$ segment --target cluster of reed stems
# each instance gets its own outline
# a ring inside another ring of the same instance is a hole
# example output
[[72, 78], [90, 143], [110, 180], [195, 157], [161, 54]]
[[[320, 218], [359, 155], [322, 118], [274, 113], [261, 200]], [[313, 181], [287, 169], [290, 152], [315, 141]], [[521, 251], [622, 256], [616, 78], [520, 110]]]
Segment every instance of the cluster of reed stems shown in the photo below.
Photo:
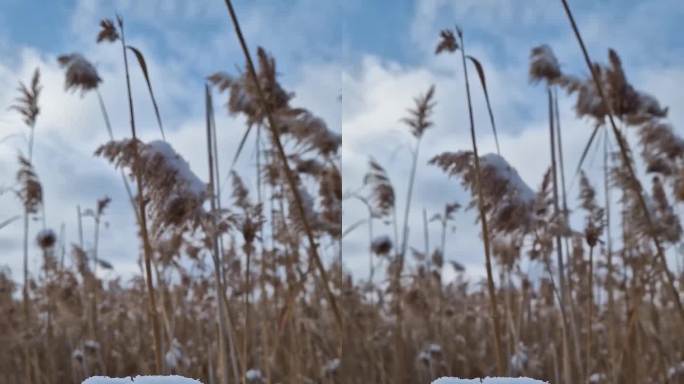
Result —
[[[200, 180], [168, 141], [143, 52], [125, 42], [123, 17], [102, 20], [97, 42], [121, 43], [130, 132], [114, 132], [99, 85], [104, 80], [83, 56], [74, 52], [57, 58], [65, 73], [65, 89], [96, 94], [109, 140], [93, 152], [119, 170], [140, 238], [140, 274], [128, 282], [117, 276], [98, 250], [107, 239], [104, 223], [110, 199], [104, 196], [90, 209], [77, 208], [80, 238], [68, 248], [63, 229], [58, 236], [48, 228], [39, 165], [33, 164], [34, 133], [40, 110], [40, 79], [38, 69], [13, 106], [29, 129], [27, 155], [20, 157], [16, 191], [23, 208], [23, 280], [15, 283], [9, 271], [0, 271], [0, 383], [77, 383], [92, 375], [182, 374], [209, 383], [426, 383], [440, 376], [524, 375], [559, 383], [675, 383], [684, 380], [684, 314], [680, 297], [684, 273], [667, 267], [668, 253], [681, 242], [682, 228], [675, 208], [684, 201], [684, 141], [667, 122], [667, 109], [628, 82], [617, 53], [610, 51], [608, 64], [592, 63], [566, 0], [561, 0], [592, 76], [565, 74], [549, 46], [534, 47], [530, 56], [530, 81], [546, 86], [549, 127], [549, 168], [536, 189], [530, 188], [504, 158], [498, 134], [483, 62], [466, 53], [464, 32], [458, 27], [441, 31], [435, 54], [458, 53], [472, 146], [468, 150], [431, 154], [427, 165], [421, 158], [421, 142], [433, 129], [432, 113], [453, 100], [437, 102], [440, 84], [429, 86], [402, 121], [413, 139], [407, 184], [397, 186], [379, 160], [371, 159], [361, 188], [343, 197], [340, 148], [343, 139], [310, 110], [294, 106], [296, 98], [279, 84], [275, 59], [260, 47], [253, 57], [231, 0], [224, 1], [246, 64], [242, 73], [216, 72], [204, 84], [207, 183]], [[411, 244], [416, 188], [421, 182], [420, 168], [434, 165], [446, 173], [445, 185], [454, 188], [452, 176], [470, 193], [471, 201], [455, 202], [447, 199], [439, 212], [422, 211], [423, 246]], [[483, 282], [473, 281], [461, 263], [447, 252], [448, 241], [461, 235], [448, 229], [464, 208], [477, 210], [486, 276]], [[576, 114], [594, 126], [571, 184], [566, 186], [559, 89], [574, 97]], [[160, 140], [141, 141], [138, 133], [128, 57], [132, 52], [143, 75], [158, 125]], [[214, 105], [216, 95], [226, 97], [227, 112], [246, 121], [245, 131], [228, 167], [221, 162]], [[368, 276], [350, 275], [341, 257], [343, 236], [364, 226], [368, 227]], [[480, 153], [468, 69], [475, 69], [484, 97], [497, 153]], [[234, 167], [254, 131], [256, 186], [248, 185]], [[343, 198], [357, 198], [367, 209], [367, 216], [343, 229], [341, 215]], [[40, 271], [29, 271], [31, 219], [43, 221], [36, 240], [42, 259]], [[582, 171], [587, 154], [603, 149], [603, 179], [596, 181]], [[636, 170], [641, 164], [652, 177], [650, 194], [646, 192]], [[405, 188], [403, 211], [397, 212], [397, 188]], [[571, 226], [570, 214], [582, 215], [582, 227]], [[541, 266], [542, 276], [528, 274], [530, 264]], [[576, 200], [571, 196], [575, 179], [579, 184]], [[634, 144], [640, 148], [639, 158], [631, 153]], [[86, 239], [86, 228], [93, 228], [92, 240]], [[221, 191], [227, 179], [231, 190]]]

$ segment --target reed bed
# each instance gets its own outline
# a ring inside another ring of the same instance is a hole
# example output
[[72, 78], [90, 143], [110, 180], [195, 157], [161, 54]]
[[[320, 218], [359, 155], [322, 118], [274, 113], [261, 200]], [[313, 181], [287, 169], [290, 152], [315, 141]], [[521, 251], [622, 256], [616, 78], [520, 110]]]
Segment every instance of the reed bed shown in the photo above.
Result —
[[[100, 229], [111, 200], [104, 195], [89, 209], [78, 208], [79, 220], [94, 220], [94, 247], [86, 249], [82, 238], [65, 248], [45, 217], [43, 187], [32, 161], [34, 132], [40, 123], [40, 78], [38, 69], [28, 85], [22, 84], [14, 109], [20, 113], [31, 135], [27, 152], [19, 157], [15, 191], [24, 212], [24, 271], [21, 279], [0, 268], [0, 383], [54, 384], [77, 383], [93, 375], [179, 374], [210, 384], [245, 383], [427, 383], [440, 377], [525, 376], [555, 383], [684, 383], [684, 315], [681, 298], [684, 275], [667, 264], [667, 255], [681, 242], [682, 228], [676, 207], [684, 201], [684, 140], [667, 121], [667, 108], [629, 82], [617, 52], [609, 50], [607, 62], [591, 62], [566, 2], [562, 1], [591, 70], [590, 77], [565, 72], [549, 46], [531, 47], [529, 73], [531, 83], [546, 87], [549, 127], [549, 171], [531, 188], [502, 154], [495, 119], [486, 82], [486, 64], [465, 52], [465, 32], [457, 27], [435, 36], [436, 54], [451, 54], [466, 87], [466, 100], [439, 100], [440, 84], [426, 85], [402, 120], [411, 139], [410, 176], [403, 184], [373, 157], [363, 180], [343, 180], [356, 192], [343, 196], [341, 137], [313, 112], [297, 104], [297, 98], [279, 83], [276, 59], [260, 46], [253, 55], [230, 0], [225, 0], [228, 16], [244, 55], [245, 67], [237, 71], [218, 71], [207, 76], [204, 93], [208, 175], [199, 177], [168, 141], [143, 52], [126, 43], [123, 17], [102, 20], [96, 42], [121, 44], [131, 131], [114, 132], [98, 87], [103, 80], [93, 65], [78, 52], [57, 57], [65, 72], [65, 90], [97, 95], [109, 139], [92, 152], [120, 172], [137, 225], [140, 244], [140, 276], [105, 278], [97, 271], [113, 267], [99, 255]], [[577, 166], [578, 191], [571, 195], [566, 180], [558, 103], [560, 90], [573, 100], [576, 116], [588, 122], [590, 136], [582, 159], [603, 139], [603, 179], [594, 181]], [[410, 244], [409, 229], [414, 189], [425, 166], [441, 169], [447, 186], [461, 185], [470, 195], [469, 201], [446, 201], [439, 212], [423, 211], [424, 245]], [[426, 155], [420, 141], [433, 129], [433, 111], [454, 102], [467, 102], [471, 149]], [[473, 280], [447, 247], [448, 226], [467, 208], [477, 211], [486, 277], [483, 282]], [[139, 138], [130, 81], [129, 52], [133, 54], [144, 77], [159, 129], [159, 139], [145, 142]], [[226, 113], [246, 121], [243, 139], [236, 147], [231, 165], [220, 163], [215, 114]], [[484, 93], [497, 153], [481, 153], [477, 140], [483, 133], [473, 116], [469, 69], [474, 69]], [[350, 275], [341, 255], [343, 236], [368, 227], [368, 275]], [[256, 149], [255, 186], [250, 186], [233, 166], [252, 138]], [[364, 203], [368, 214], [347, 229], [342, 226], [342, 199], [353, 198]], [[35, 240], [41, 251], [41, 270], [28, 270], [29, 226], [36, 217], [43, 227]], [[529, 276], [523, 265], [540, 265], [543, 276]], [[571, 206], [582, 219], [580, 226], [571, 226]], [[397, 194], [405, 192], [405, 207], [397, 207]], [[229, 172], [229, 190], [220, 188]], [[226, 107], [214, 110], [217, 97]], [[634, 170], [644, 168], [644, 179]]]

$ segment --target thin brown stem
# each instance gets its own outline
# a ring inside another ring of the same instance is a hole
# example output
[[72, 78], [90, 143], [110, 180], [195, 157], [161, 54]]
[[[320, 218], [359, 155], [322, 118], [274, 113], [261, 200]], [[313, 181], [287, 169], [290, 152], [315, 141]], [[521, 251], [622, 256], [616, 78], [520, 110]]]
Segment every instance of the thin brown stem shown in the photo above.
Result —
[[[138, 187], [138, 213], [141, 235], [143, 242], [143, 247], [146, 281], [146, 285], [148, 296], [148, 311], [152, 325], [154, 339], [155, 371], [161, 374], [163, 369], [161, 353], [162, 353], [160, 325], [157, 312], [156, 301], [152, 277], [152, 269], [151, 265], [152, 251], [147, 227], [146, 208], [146, 204], [143, 195], [144, 190], [142, 176], [142, 171], [139, 166], [136, 166], [135, 176]], [[122, 18], [118, 16], [118, 22], [121, 35], [121, 39], [125, 70], [129, 110], [130, 114], [130, 123], [133, 140], [136, 146], [138, 145], [130, 81], [130, 77], [124, 31]], [[137, 147], [135, 151], [135, 163], [140, 164], [140, 154]]]
[[[220, 341], [219, 346], [221, 349], [220, 353], [221, 359], [220, 364], [222, 383], [227, 384], [229, 381], [229, 365], [227, 360], [229, 355], [227, 348], [228, 337], [227, 337], [224, 301], [222, 298], [225, 291], [222, 284], [219, 246], [216, 213], [216, 188], [213, 151], [214, 147], [212, 143], [214, 136], [212, 132], [212, 123], [211, 116], [213, 113], [210, 91], [208, 85], [205, 85], [207, 130], [207, 147], [209, 170], [210, 203], [211, 215], [212, 259], [214, 263], [214, 281], [217, 294], [219, 331]], [[236, 382], [239, 381], [237, 369], [233, 369]]]
[[471, 141], [472, 141], [476, 179], [477, 198], [483, 241], [485, 256], [487, 280], [487, 286], [490, 303], [490, 314], [493, 321], [497, 374], [501, 375], [504, 374], [505, 370], [500, 330], [497, 298], [492, 269], [489, 233], [487, 219], [485, 212], [482, 187], [481, 182], [481, 171], [475, 129], [474, 119], [470, 92], [470, 88], [467, 71], [466, 58], [463, 35], [459, 28], [458, 32], [461, 43], [461, 50], [462, 62], [464, 73], [466, 92], [470, 126]]

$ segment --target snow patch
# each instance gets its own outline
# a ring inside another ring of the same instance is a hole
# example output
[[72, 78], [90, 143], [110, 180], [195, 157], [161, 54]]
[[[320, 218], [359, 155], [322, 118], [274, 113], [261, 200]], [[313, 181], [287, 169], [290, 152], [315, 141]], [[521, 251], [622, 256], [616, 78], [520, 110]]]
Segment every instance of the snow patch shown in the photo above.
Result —
[[494, 377], [489, 377], [482, 379], [477, 378], [475, 379], [463, 379], [447, 377], [442, 377], [432, 382], [432, 384], [549, 384], [546, 382], [529, 378], [522, 377], [516, 378]]
[[532, 203], [535, 198], [535, 193], [524, 181], [513, 167], [500, 155], [490, 153], [480, 157], [481, 167], [483, 168], [487, 167], [493, 169], [498, 177], [506, 180], [515, 192], [515, 196], [520, 199], [524, 203]]
[[261, 371], [257, 369], [250, 369], [245, 373], [245, 377], [247, 381], [252, 382], [256, 382], [261, 381], [262, 377]]
[[192, 193], [198, 200], [202, 200], [207, 190], [207, 186], [204, 182], [200, 180], [190, 168], [189, 164], [179, 155], [175, 151], [167, 142], [158, 140], [149, 142], [144, 148], [143, 153], [143, 157], [153, 158], [156, 156], [161, 156], [168, 167], [175, 170], [178, 183], [182, 182], [188, 192]]
[[132, 384], [130, 383], [139, 384], [203, 384], [197, 380], [175, 375], [169, 376], [142, 376], [119, 378], [113, 378], [101, 376], [94, 376], [89, 378], [82, 382], [82, 384]]

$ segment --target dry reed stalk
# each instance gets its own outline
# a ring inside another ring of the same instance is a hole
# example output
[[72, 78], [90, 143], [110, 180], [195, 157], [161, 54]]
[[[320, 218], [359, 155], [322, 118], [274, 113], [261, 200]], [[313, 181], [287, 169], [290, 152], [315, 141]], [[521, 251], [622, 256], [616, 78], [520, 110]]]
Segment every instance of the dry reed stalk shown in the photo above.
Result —
[[468, 108], [471, 140], [473, 149], [474, 161], [476, 176], [475, 181], [478, 198], [478, 208], [479, 212], [485, 256], [485, 262], [487, 278], [487, 286], [490, 303], [490, 313], [492, 320], [494, 331], [495, 353], [497, 368], [497, 374], [503, 375], [506, 369], [503, 359], [503, 352], [500, 331], [500, 323], [498, 311], [498, 304], [492, 269], [489, 231], [484, 206], [484, 198], [482, 193], [480, 159], [477, 144], [469, 81], [467, 71], [466, 58], [463, 34], [460, 28], [456, 27], [457, 33], [459, 37], [461, 55], [466, 91], [466, 97]]
[[[155, 294], [152, 278], [151, 264], [152, 254], [152, 250], [148, 233], [146, 211], [146, 205], [143, 194], [143, 184], [141, 167], [135, 167], [137, 171], [135, 173], [136, 182], [138, 186], [138, 206], [141, 236], [143, 241], [143, 247], [147, 293], [148, 295], [148, 313], [150, 317], [152, 325], [154, 338], [155, 372], [159, 373], [163, 372], [162, 355], [161, 334], [157, 310]], [[132, 98], [125, 35], [122, 18], [117, 16], [124, 61], [130, 119], [130, 125], [133, 139], [137, 146], [137, 135], [135, 122], [133, 102]], [[134, 154], [136, 164], [140, 162], [140, 154], [137, 148]]]
[[280, 140], [280, 133], [273, 117], [269, 105], [266, 101], [252, 58], [242, 33], [238, 19], [232, 4], [231, 0], [225, 0], [226, 5], [235, 31], [247, 63], [247, 69], [252, 80], [255, 86], [258, 99], [265, 113], [272, 139], [289, 188], [293, 197], [296, 209], [308, 241], [309, 250], [320, 276], [321, 281], [328, 301], [331, 307], [340, 335], [340, 348], [342, 344], [342, 332], [344, 328], [343, 318], [334, 295], [330, 287], [330, 282], [326, 271], [318, 252], [318, 246], [315, 240], [293, 173], [289, 165], [289, 161], [282, 144]]
[[564, 9], [588, 67], [591, 73], [597, 92], [605, 107], [608, 119], [619, 148], [622, 164], [626, 168], [630, 181], [629, 186], [633, 189], [633, 193], [637, 196], [639, 204], [649, 229], [649, 234], [655, 247], [658, 260], [661, 268], [665, 276], [665, 281], [669, 288], [682, 322], [684, 324], [684, 310], [678, 290], [676, 286], [675, 279], [668, 267], [663, 248], [659, 238], [647, 204], [642, 192], [643, 188], [634, 170], [629, 154], [628, 144], [620, 132], [615, 122], [613, 115], [612, 106], [609, 102], [605, 94], [600, 80], [593, 65], [590, 57], [572, 13], [566, 0], [561, 0]]
[[[205, 84], [206, 125], [207, 127], [207, 147], [209, 170], [210, 203], [211, 215], [211, 232], [212, 258], [214, 265], [214, 283], [217, 296], [218, 310], [219, 336], [221, 341], [219, 345], [221, 359], [220, 364], [222, 384], [227, 384], [229, 381], [228, 359], [229, 355], [226, 344], [227, 340], [225, 313], [223, 296], [225, 291], [222, 281], [219, 245], [218, 238], [219, 234], [216, 216], [216, 186], [214, 168], [213, 144], [212, 123], [211, 117], [213, 113], [213, 109], [209, 87]], [[234, 368], [234, 379], [238, 381], [238, 372]]]
[[592, 348], [593, 307], [594, 303], [593, 292], [593, 287], [594, 281], [593, 277], [594, 271], [594, 246], [590, 246], [589, 261], [589, 267], [587, 288], [587, 292], [589, 296], [587, 302], [586, 337], [586, 344], [585, 351], [586, 355], [585, 368], [585, 375], [584, 379], [588, 380], [592, 371]]
[[412, 155], [411, 170], [409, 175], [403, 221], [402, 236], [401, 246], [396, 255], [395, 265], [393, 273], [394, 294], [396, 295], [395, 304], [395, 314], [397, 317], [397, 329], [395, 337], [396, 348], [395, 379], [398, 383], [406, 377], [404, 329], [404, 316], [401, 304], [403, 297], [401, 278], [405, 263], [405, 255], [408, 244], [409, 228], [409, 217], [411, 209], [413, 188], [415, 183], [419, 154], [420, 145], [425, 131], [433, 124], [429, 119], [434, 104], [433, 100], [435, 87], [431, 86], [425, 94], [420, 96], [415, 99], [415, 109], [410, 111], [411, 116], [401, 120], [411, 128], [411, 132], [416, 139], [415, 147], [412, 151]]
[[[40, 84], [40, 71], [36, 67], [29, 87], [21, 82], [18, 89], [21, 95], [16, 99], [16, 103], [9, 108], [15, 110], [23, 117], [24, 124], [29, 128], [28, 151], [28, 156], [26, 160], [27, 169], [33, 174], [32, 160], [33, 156], [34, 136], [36, 119], [40, 111], [38, 100], [42, 87]], [[29, 236], [29, 215], [37, 210], [37, 204], [30, 201], [38, 199], [38, 203], [42, 203], [42, 188], [40, 188], [40, 196], [35, 196], [32, 198], [30, 193], [24, 193], [23, 200], [24, 209], [23, 216], [23, 286], [22, 291], [24, 319], [26, 327], [31, 327], [29, 287], [28, 250]], [[33, 378], [32, 371], [29, 363], [33, 355], [27, 342], [24, 346], [24, 352], [26, 364], [25, 369], [26, 380], [30, 384], [34, 383]], [[24, 188], [28, 192], [33, 189]]]
[[[579, 352], [579, 341], [576, 328], [574, 311], [572, 311], [572, 298], [568, 291], [562, 247], [561, 237], [560, 233], [556, 233], [554, 237], [556, 242], [555, 246], [557, 257], [559, 282], [560, 288], [560, 303], [561, 311], [564, 312], [566, 308], [570, 308], [570, 312], [571, 316], [564, 315], [564, 325], [570, 329], [573, 334], [573, 343], [569, 343], [569, 351], [574, 351], [577, 368], [581, 366], [581, 360]], [[549, 124], [551, 157], [551, 168], [553, 192], [553, 201], [554, 217], [561, 217], [559, 202], [558, 179], [558, 174], [556, 156], [555, 121], [553, 109], [553, 96], [549, 87], [548, 92]], [[571, 372], [581, 372], [581, 367], [578, 371], [572, 368]]]
[[612, 243], [611, 218], [611, 198], [609, 180], [609, 168], [610, 168], [608, 147], [609, 141], [609, 135], [606, 129], [604, 138], [603, 169], [603, 174], [605, 217], [606, 221], [605, 230], [607, 274], [606, 283], [606, 287], [608, 298], [608, 344], [610, 365], [611, 373], [609, 377], [612, 383], [616, 383], [617, 378], [616, 347], [616, 335], [617, 325], [615, 309], [614, 286], [614, 273]]

